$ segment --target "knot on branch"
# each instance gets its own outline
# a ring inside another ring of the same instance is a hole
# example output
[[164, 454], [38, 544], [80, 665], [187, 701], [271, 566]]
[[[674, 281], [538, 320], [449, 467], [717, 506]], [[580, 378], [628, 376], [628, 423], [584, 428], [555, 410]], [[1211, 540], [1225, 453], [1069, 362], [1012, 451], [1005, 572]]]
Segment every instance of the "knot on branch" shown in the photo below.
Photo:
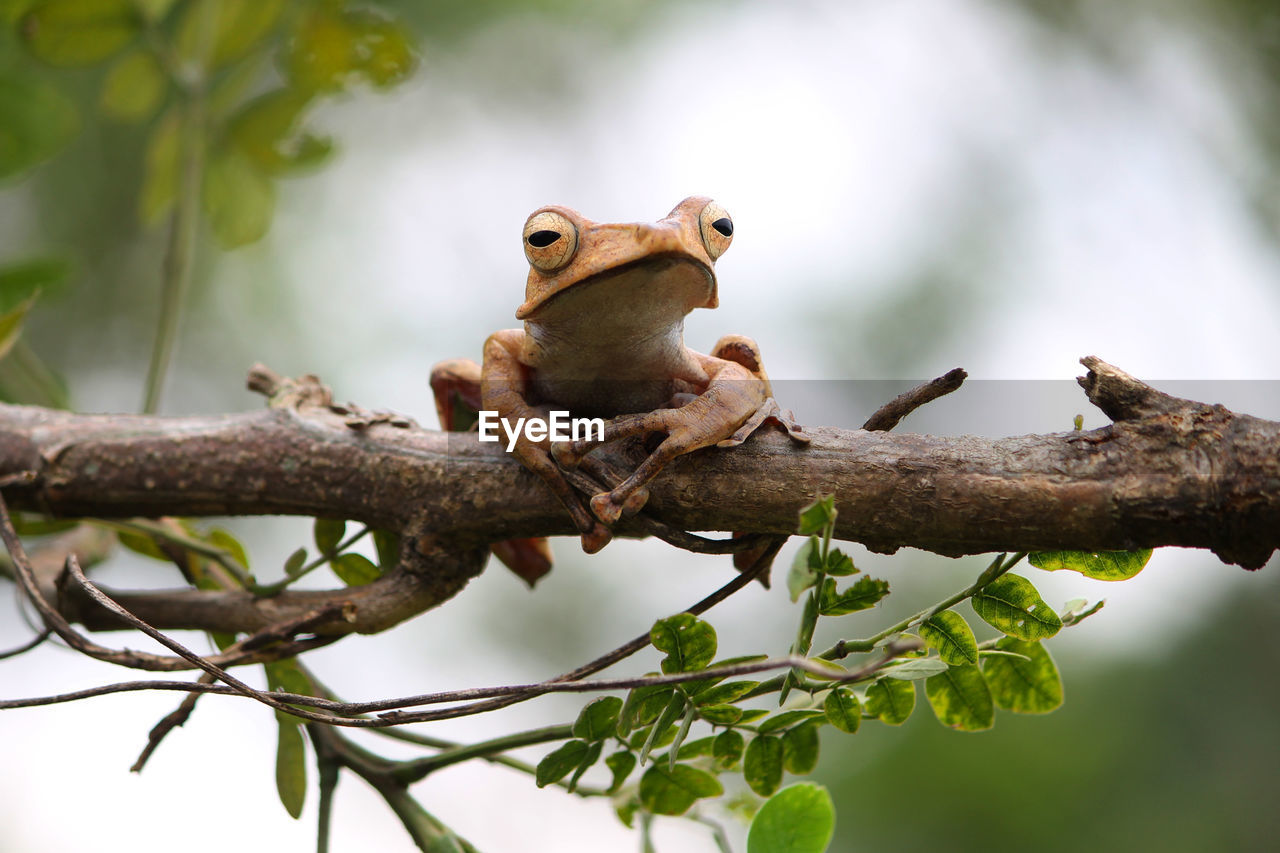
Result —
[[386, 410], [371, 410], [350, 402], [344, 405], [335, 403], [332, 390], [313, 374], [307, 374], [295, 379], [282, 376], [260, 362], [251, 368], [247, 380], [247, 388], [268, 397], [268, 407], [298, 410], [309, 407], [325, 409], [334, 414], [340, 415], [348, 429], [363, 430], [378, 424], [383, 424], [402, 429], [417, 427], [417, 423], [406, 416]]
[[1119, 422], [1199, 408], [1199, 404], [1160, 392], [1116, 367], [1105, 362], [1095, 356], [1086, 356], [1079, 361], [1088, 368], [1087, 376], [1076, 378], [1090, 401], [1115, 422]]

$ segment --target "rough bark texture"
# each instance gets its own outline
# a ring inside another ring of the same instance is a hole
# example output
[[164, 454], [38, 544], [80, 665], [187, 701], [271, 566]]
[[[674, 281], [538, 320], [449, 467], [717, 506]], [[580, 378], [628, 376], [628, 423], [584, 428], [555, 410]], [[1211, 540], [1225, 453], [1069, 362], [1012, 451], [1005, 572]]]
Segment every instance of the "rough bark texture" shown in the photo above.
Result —
[[[1163, 394], [1091, 357], [1081, 383], [1088, 395], [1115, 423], [1100, 430], [990, 439], [809, 428], [813, 445], [798, 449], [782, 435], [762, 434], [736, 449], [703, 451], [677, 459], [654, 484], [647, 512], [686, 529], [788, 533], [794, 529], [797, 509], [818, 494], [834, 493], [839, 511], [837, 536], [886, 552], [906, 545], [947, 555], [1047, 549], [1108, 550], [1175, 545], [1212, 549], [1222, 560], [1257, 569], [1280, 544], [1280, 424]], [[0, 405], [0, 478], [27, 477], [3, 489], [11, 505], [61, 516], [118, 517], [176, 515], [299, 514], [353, 519], [406, 534], [401, 568], [372, 587], [328, 593], [286, 593], [264, 601], [241, 593], [143, 593], [121, 601], [157, 626], [254, 631], [330, 603], [337, 593], [360, 600], [356, 621], [330, 626], [332, 631], [376, 631], [448, 598], [482, 568], [485, 544], [512, 537], [574, 533], [565, 511], [539, 482], [496, 444], [478, 442], [473, 435], [425, 431], [393, 418], [331, 407], [327, 392], [310, 378], [281, 383], [267, 374], [256, 386], [274, 395], [270, 409], [250, 414], [177, 418], [77, 414]], [[145, 598], [166, 595], [165, 608], [150, 608]], [[75, 617], [93, 625], [93, 618], [67, 602]]]

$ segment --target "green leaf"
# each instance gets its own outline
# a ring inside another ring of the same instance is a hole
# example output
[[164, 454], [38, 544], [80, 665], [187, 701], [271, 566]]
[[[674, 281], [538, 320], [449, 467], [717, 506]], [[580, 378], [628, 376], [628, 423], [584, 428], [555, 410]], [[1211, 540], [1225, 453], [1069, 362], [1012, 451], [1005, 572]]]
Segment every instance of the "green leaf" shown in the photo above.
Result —
[[[0, 268], [0, 311], [8, 312], [17, 307], [37, 293], [47, 294], [50, 290], [59, 288], [70, 275], [72, 267], [66, 258], [54, 256], [32, 258], [7, 264]], [[3, 96], [4, 79], [0, 77], [0, 100]], [[0, 114], [4, 114], [4, 105], [0, 102]], [[5, 144], [0, 141], [0, 148]]]
[[92, 64], [111, 56], [137, 35], [141, 22], [130, 0], [45, 0], [35, 4], [20, 22], [20, 32], [31, 52], [43, 61], [60, 66], [75, 66]]
[[739, 723], [743, 717], [743, 710], [736, 705], [731, 704], [704, 705], [698, 708], [698, 713], [701, 718], [714, 725], [728, 726]]
[[306, 562], [307, 552], [305, 548], [298, 548], [287, 559], [284, 565], [284, 572], [287, 577], [292, 577], [298, 574], [304, 566]]
[[971, 629], [963, 617], [953, 611], [947, 610], [933, 615], [919, 626], [919, 633], [929, 646], [937, 649], [942, 660], [951, 666], [960, 666], [968, 664], [976, 664], [978, 660], [977, 642]]
[[714, 686], [696, 693], [693, 698], [697, 705], [715, 705], [735, 702], [760, 685], [758, 681], [734, 681]]
[[80, 121], [75, 104], [50, 82], [34, 77], [0, 75], [0, 115], [5, 119], [0, 125], [0, 179], [25, 171], [57, 154], [78, 132]]
[[1032, 583], [1024, 577], [1013, 574], [1007, 574], [998, 578], [972, 597], [971, 602], [979, 616], [1002, 633], [1024, 640], [1035, 641], [1054, 636], [1062, 627], [1062, 619], [1043, 600]]
[[608, 794], [613, 794], [620, 788], [637, 764], [636, 756], [632, 752], [623, 750], [614, 753], [605, 758], [605, 765], [612, 773], [612, 780], [607, 790]]
[[212, 158], [208, 163], [204, 177], [202, 197], [203, 206], [214, 234], [223, 249], [232, 249], [255, 242], [263, 237], [269, 228], [275, 210], [275, 190], [269, 178], [252, 165], [248, 159], [233, 151], [224, 151]]
[[404, 28], [391, 21], [381, 20], [369, 20], [364, 26], [362, 39], [364, 48], [361, 67], [365, 75], [376, 88], [387, 88], [397, 84], [409, 76], [417, 66], [417, 59], [412, 46], [410, 36]]
[[742, 758], [745, 748], [745, 740], [742, 734], [736, 730], [729, 729], [716, 736], [713, 744], [712, 755], [718, 767], [725, 769], [732, 769]]
[[338, 545], [343, 540], [347, 524], [344, 520], [324, 518], [316, 518], [313, 527], [313, 538], [316, 546], [321, 555], [329, 556], [335, 553]]
[[591, 742], [598, 741], [613, 735], [616, 730], [619, 715], [623, 706], [623, 701], [614, 695], [595, 699], [583, 708], [572, 728], [572, 732], [575, 737]]
[[277, 174], [295, 169], [317, 165], [332, 152], [332, 141], [306, 133], [301, 130], [302, 118], [311, 101], [310, 95], [290, 89], [281, 89], [262, 95], [243, 107], [230, 121], [229, 138], [238, 151], [251, 161], [256, 168], [268, 174]]
[[[312, 695], [314, 691], [311, 681], [301, 668], [295, 659], [285, 659], [264, 664], [264, 668], [269, 689], [273, 691], [280, 691], [302, 695]], [[301, 720], [277, 710], [276, 715], [283, 721], [288, 721], [294, 724], [299, 724]]]
[[597, 742], [590, 745], [589, 748], [575, 769], [568, 783], [567, 788], [570, 793], [574, 792], [582, 776], [590, 767], [594, 765], [599, 758], [602, 752], [603, 746], [603, 742]]
[[825, 616], [833, 616], [844, 615], [872, 608], [889, 593], [889, 585], [887, 581], [863, 576], [844, 591], [837, 591], [836, 581], [829, 579], [824, 582], [819, 599], [819, 612]]
[[983, 663], [983, 672], [996, 705], [1018, 713], [1041, 714], [1053, 711], [1063, 703], [1063, 687], [1060, 675], [1048, 651], [1038, 642], [1029, 642], [1007, 637], [996, 643], [996, 649], [1023, 656], [1023, 658], [1002, 656], [986, 658]]
[[828, 722], [836, 728], [847, 733], [856, 733], [860, 725], [862, 714], [862, 708], [856, 694], [848, 688], [839, 687], [832, 690], [825, 699], [823, 708]]
[[152, 129], [148, 138], [144, 160], [143, 186], [139, 195], [139, 218], [144, 225], [155, 225], [172, 209], [177, 194], [180, 146], [180, 113], [175, 107], [167, 111]]
[[1145, 567], [1152, 553], [1151, 548], [1132, 551], [1051, 551], [1031, 553], [1028, 557], [1029, 564], [1047, 571], [1072, 570], [1091, 578], [1107, 581], [1120, 581], [1134, 577]]
[[250, 565], [245, 548], [229, 531], [221, 528], [213, 528], [204, 536], [207, 542], [227, 552], [242, 567], [248, 571]]
[[[815, 630], [818, 617], [818, 602], [816, 596], [810, 595], [805, 602], [798, 630], [797, 638], [791, 649], [792, 653], [804, 656], [808, 655], [811, 648], [813, 635]], [[785, 700], [785, 694], [781, 698]]]
[[215, 68], [222, 67], [247, 54], [270, 33], [286, 4], [284, 0], [197, 0], [188, 5], [178, 27], [176, 46], [179, 55], [184, 61]]
[[930, 677], [946, 671], [949, 665], [940, 659], [932, 658], [922, 658], [909, 661], [883, 669], [883, 677], [905, 681], [912, 681]]
[[20, 536], [39, 536], [52, 535], [65, 532], [78, 526], [81, 522], [69, 519], [54, 519], [39, 514], [18, 512], [14, 514], [12, 519], [15, 530]]
[[777, 713], [761, 724], [758, 728], [759, 734], [769, 734], [787, 729], [814, 718], [824, 716], [824, 711], [817, 709], [797, 709]]
[[821, 546], [817, 536], [811, 536], [798, 550], [793, 558], [787, 579], [787, 587], [792, 602], [798, 601], [803, 592], [817, 583], [822, 566], [820, 551]]
[[668, 815], [679, 815], [685, 813], [697, 799], [718, 796], [723, 793], [723, 786], [714, 775], [686, 764], [678, 764], [671, 768], [663, 764], [655, 764], [648, 769], [640, 780], [639, 793], [641, 804], [653, 814]]
[[372, 533], [378, 560], [378, 564], [383, 573], [396, 567], [399, 563], [400, 547], [400, 535], [392, 531], [375, 529]]
[[379, 578], [381, 574], [377, 566], [365, 556], [355, 553], [344, 553], [332, 560], [331, 566], [335, 574], [349, 587], [360, 586], [371, 583]]
[[769, 715], [768, 709], [758, 709], [742, 709], [742, 713], [738, 723], [740, 725], [748, 725]]
[[868, 713], [888, 725], [900, 725], [908, 719], [914, 708], [916, 697], [914, 682], [885, 678], [881, 678], [867, 688], [866, 695]]
[[801, 510], [797, 532], [801, 535], [811, 535], [820, 531], [829, 524], [833, 524], [837, 516], [837, 511], [834, 505], [834, 494], [819, 498]]
[[783, 763], [786, 770], [794, 774], [803, 775], [812, 772], [818, 762], [820, 741], [819, 732], [820, 723], [815, 720], [792, 728], [782, 735], [783, 751]]
[[276, 784], [280, 801], [289, 815], [296, 820], [301, 816], [305, 798], [307, 783], [305, 746], [300, 728], [295, 722], [282, 722], [278, 722], [278, 739], [276, 763]]
[[16, 307], [0, 315], [0, 360], [6, 356], [19, 339], [26, 316], [38, 297], [38, 294], [33, 294]]
[[682, 693], [674, 692], [667, 705], [659, 716], [640, 747], [639, 760], [643, 764], [650, 751], [674, 740], [676, 733], [673, 728], [675, 721], [685, 714], [687, 701]]
[[673, 687], [661, 685], [647, 685], [635, 688], [629, 692], [619, 716], [618, 725], [618, 737], [626, 738], [634, 728], [652, 723], [666, 706], [675, 692]]
[[715, 740], [715, 736], [708, 736], [691, 741], [687, 741], [679, 746], [676, 758], [682, 761], [690, 760], [694, 758], [712, 755]]
[[743, 761], [743, 772], [745, 781], [754, 792], [762, 796], [769, 796], [777, 790], [781, 783], [783, 768], [783, 746], [780, 738], [769, 735], [758, 735], [747, 745]]
[[626, 743], [637, 753], [639, 759], [643, 764], [651, 752], [669, 745], [674, 741], [677, 731], [674, 725], [668, 725], [650, 741], [650, 736], [656, 731], [654, 726], [645, 727], [634, 732]]
[[835, 810], [830, 794], [823, 786], [811, 783], [796, 783], [776, 793], [764, 803], [750, 825], [747, 842], [747, 853], [824, 853], [833, 837], [835, 821]]
[[680, 613], [655, 623], [650, 632], [650, 639], [655, 647], [667, 655], [661, 662], [662, 671], [667, 674], [694, 671], [705, 668], [714, 658], [717, 646], [716, 633], [710, 624], [688, 613]]
[[134, 552], [153, 559], [164, 561], [169, 559], [159, 547], [153, 538], [148, 535], [126, 531], [118, 531], [117, 538], [121, 545]]
[[926, 695], [939, 721], [949, 727], [964, 731], [978, 731], [990, 728], [994, 725], [994, 708], [990, 691], [981, 670], [975, 665], [953, 666], [926, 681]]
[[99, 100], [99, 106], [104, 115], [123, 122], [138, 122], [150, 118], [158, 108], [166, 92], [168, 81], [155, 56], [149, 51], [137, 50], [126, 55], [115, 63], [106, 76]]
[[845, 554], [839, 548], [832, 548], [829, 553], [824, 568], [825, 573], [832, 576], [847, 576], [855, 574], [859, 571], [854, 564], [852, 558]]
[[576, 769], [590, 752], [590, 746], [583, 740], [570, 740], [547, 755], [538, 763], [535, 773], [535, 780], [537, 787], [541, 788], [559, 781], [565, 776]]
[[416, 61], [407, 33], [395, 23], [367, 10], [350, 10], [342, 13], [321, 7], [304, 19], [295, 31], [285, 63], [286, 71], [296, 86], [304, 90], [331, 91], [342, 89], [354, 78], [362, 76], [375, 85], [384, 88], [398, 83], [412, 72]]

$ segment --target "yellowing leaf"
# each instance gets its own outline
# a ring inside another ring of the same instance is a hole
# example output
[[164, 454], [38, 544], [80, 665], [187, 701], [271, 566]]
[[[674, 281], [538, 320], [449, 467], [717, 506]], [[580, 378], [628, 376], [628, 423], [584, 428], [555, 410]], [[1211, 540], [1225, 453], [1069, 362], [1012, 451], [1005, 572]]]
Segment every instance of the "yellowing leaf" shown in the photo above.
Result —
[[1032, 583], [1020, 575], [1006, 574], [986, 586], [972, 597], [971, 604], [980, 617], [1003, 633], [1023, 640], [1034, 641], [1054, 636], [1062, 627], [1062, 619], [1045, 603]]
[[269, 228], [275, 206], [275, 191], [270, 179], [257, 170], [243, 157], [233, 152], [224, 152], [209, 162], [205, 175], [203, 196], [204, 208], [213, 231], [221, 246], [227, 250], [260, 240]]
[[104, 81], [99, 103], [104, 114], [111, 118], [127, 122], [141, 121], [150, 117], [159, 105], [165, 93], [167, 82], [165, 75], [154, 55], [146, 51], [135, 51], [124, 56], [113, 65]]
[[1090, 578], [1107, 581], [1119, 581], [1129, 579], [1137, 574], [1144, 568], [1152, 553], [1151, 548], [1132, 551], [1052, 551], [1031, 553], [1028, 558], [1031, 565], [1049, 571], [1066, 569], [1078, 572]]
[[951, 666], [947, 671], [926, 679], [926, 695], [939, 721], [948, 726], [963, 731], [977, 731], [991, 728], [994, 724], [994, 708], [990, 691], [981, 670], [975, 665]]
[[131, 0], [45, 0], [33, 6], [23, 18], [18, 29], [33, 54], [48, 63], [61, 66], [75, 66], [92, 64], [113, 55], [140, 32], [140, 19]]

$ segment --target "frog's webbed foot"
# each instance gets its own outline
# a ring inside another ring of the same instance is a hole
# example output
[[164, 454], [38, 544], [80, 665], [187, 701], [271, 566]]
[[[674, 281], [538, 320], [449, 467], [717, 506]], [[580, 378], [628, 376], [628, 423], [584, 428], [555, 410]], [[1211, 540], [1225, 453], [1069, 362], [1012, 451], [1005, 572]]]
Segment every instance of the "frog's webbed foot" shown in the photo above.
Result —
[[764, 404], [731, 436], [716, 443], [718, 447], [733, 447], [742, 443], [761, 426], [767, 422], [782, 427], [793, 441], [808, 445], [811, 441], [811, 437], [803, 431], [803, 427], [796, 421], [792, 411], [782, 409], [773, 397], [769, 397]]

